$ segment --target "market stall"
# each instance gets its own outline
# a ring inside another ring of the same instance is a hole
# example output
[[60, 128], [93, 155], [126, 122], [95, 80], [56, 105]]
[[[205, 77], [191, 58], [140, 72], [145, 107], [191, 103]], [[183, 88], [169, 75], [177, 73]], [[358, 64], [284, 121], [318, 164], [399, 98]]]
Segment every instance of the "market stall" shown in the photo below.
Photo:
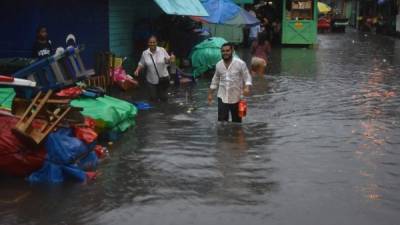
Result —
[[284, 0], [283, 14], [282, 25], [282, 44], [304, 44], [309, 45], [317, 43], [317, 23], [318, 19], [317, 12], [317, 0]]

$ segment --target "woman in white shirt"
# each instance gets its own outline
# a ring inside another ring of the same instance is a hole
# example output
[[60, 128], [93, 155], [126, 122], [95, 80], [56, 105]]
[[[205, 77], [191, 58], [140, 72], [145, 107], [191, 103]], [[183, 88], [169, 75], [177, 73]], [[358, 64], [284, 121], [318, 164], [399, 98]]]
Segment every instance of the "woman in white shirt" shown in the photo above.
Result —
[[175, 57], [172, 53], [171, 57], [164, 48], [157, 46], [157, 36], [151, 36], [148, 40], [148, 49], [143, 52], [140, 60], [134, 74], [138, 77], [142, 69], [146, 68], [146, 79], [148, 86], [150, 101], [161, 101], [166, 102], [168, 97], [167, 90], [169, 86], [169, 81], [168, 64], [175, 62]]

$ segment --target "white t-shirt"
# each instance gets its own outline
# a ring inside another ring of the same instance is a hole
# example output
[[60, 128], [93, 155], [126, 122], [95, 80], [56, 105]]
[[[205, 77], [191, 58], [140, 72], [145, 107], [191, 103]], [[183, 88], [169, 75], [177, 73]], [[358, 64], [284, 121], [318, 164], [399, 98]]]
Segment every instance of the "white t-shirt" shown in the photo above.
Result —
[[152, 56], [156, 65], [158, 72], [160, 77], [165, 77], [169, 76], [168, 69], [167, 70], [168, 65], [165, 61], [165, 59], [169, 60], [171, 58], [170, 57], [164, 48], [160, 47], [157, 47], [155, 52], [153, 53], [148, 49], [144, 51], [143, 52], [141, 58], [139, 62], [139, 65], [146, 67], [146, 79], [149, 83], [154, 84], [158, 84], [159, 80], [157, 73], [152, 60], [151, 57]]

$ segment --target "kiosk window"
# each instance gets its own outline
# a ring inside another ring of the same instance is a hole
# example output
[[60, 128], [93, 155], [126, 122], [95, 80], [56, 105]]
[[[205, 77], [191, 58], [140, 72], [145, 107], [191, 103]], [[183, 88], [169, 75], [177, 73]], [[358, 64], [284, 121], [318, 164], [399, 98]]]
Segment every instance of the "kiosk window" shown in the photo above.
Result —
[[288, 12], [287, 17], [292, 20], [297, 20], [295, 19], [302, 20], [312, 20], [313, 18], [313, 13], [314, 1], [312, 0], [288, 0], [286, 7]]

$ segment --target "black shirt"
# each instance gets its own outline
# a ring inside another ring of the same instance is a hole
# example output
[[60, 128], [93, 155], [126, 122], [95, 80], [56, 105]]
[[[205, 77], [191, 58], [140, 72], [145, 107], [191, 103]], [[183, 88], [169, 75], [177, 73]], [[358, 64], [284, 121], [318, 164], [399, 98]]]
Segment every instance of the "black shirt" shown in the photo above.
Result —
[[33, 50], [32, 57], [37, 58], [42, 58], [47, 57], [51, 55], [53, 50], [51, 45], [51, 41], [48, 41], [44, 43], [42, 43], [38, 41], [36, 41], [33, 46]]

